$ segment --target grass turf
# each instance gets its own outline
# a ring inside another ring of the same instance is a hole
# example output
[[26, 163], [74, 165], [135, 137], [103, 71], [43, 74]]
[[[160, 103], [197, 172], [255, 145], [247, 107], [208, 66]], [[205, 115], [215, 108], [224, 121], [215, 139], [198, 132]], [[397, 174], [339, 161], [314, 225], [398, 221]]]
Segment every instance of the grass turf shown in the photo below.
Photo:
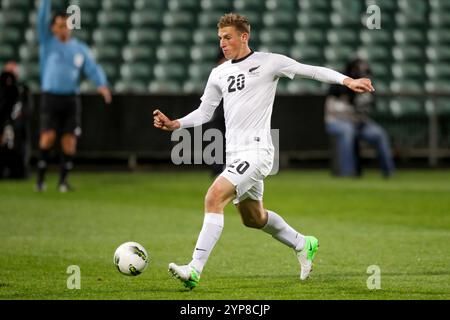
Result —
[[[189, 292], [167, 275], [168, 262], [188, 263], [203, 221], [203, 197], [211, 181], [208, 172], [102, 173], [73, 173], [72, 180], [77, 192], [60, 195], [56, 190], [56, 175], [50, 173], [47, 192], [40, 194], [33, 192], [33, 181], [18, 182], [0, 181], [0, 299], [150, 299], [154, 300], [253, 299], [450, 299], [450, 173], [446, 171], [402, 171], [390, 180], [384, 180], [374, 171], [357, 180], [331, 178], [326, 171], [284, 171], [266, 180], [265, 206], [281, 215], [301, 233], [316, 235], [320, 241], [320, 248], [315, 261], [315, 269], [308, 281], [300, 283], [298, 263], [293, 252], [263, 232], [245, 228], [231, 204], [226, 209], [224, 231], [210, 258], [198, 287]], [[136, 241], [145, 246], [151, 257], [151, 265], [138, 277], [125, 277], [117, 271], [112, 262], [114, 250], [124, 241]], [[66, 284], [69, 276], [66, 272], [69, 265], [79, 265], [81, 272], [81, 290], [68, 290]], [[381, 290], [369, 290], [367, 268], [375, 264], [381, 269]]]

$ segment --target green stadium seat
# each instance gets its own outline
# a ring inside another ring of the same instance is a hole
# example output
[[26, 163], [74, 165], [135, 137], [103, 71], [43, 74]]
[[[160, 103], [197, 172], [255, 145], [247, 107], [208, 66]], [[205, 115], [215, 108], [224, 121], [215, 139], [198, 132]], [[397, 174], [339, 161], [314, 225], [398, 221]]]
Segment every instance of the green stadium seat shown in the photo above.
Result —
[[148, 88], [149, 92], [153, 94], [178, 94], [182, 91], [182, 87], [179, 82], [171, 80], [162, 81], [160, 80], [153, 80], [155, 81], [150, 81]]
[[218, 45], [219, 41], [218, 37], [218, 33], [216, 29], [207, 29], [199, 28], [194, 31], [193, 36], [193, 40], [195, 44], [201, 44], [199, 45], [207, 44], [211, 44]]
[[205, 63], [203, 62], [199, 62], [197, 63], [191, 63], [188, 68], [188, 72], [189, 78], [194, 80], [197, 81], [201, 80], [199, 81], [207, 80], [211, 72], [212, 68], [214, 68], [216, 64], [209, 62]]
[[18, 10], [13, 9], [9, 10], [2, 9], [0, 13], [0, 27], [15, 27], [24, 28], [26, 25], [27, 21], [27, 17], [26, 12]]
[[428, 79], [450, 79], [450, 64], [448, 63], [437, 62], [433, 63], [430, 63], [426, 65], [425, 69]]
[[204, 11], [221, 11], [225, 13], [233, 11], [233, 1], [231, 0], [200, 0], [201, 9]]
[[86, 11], [87, 12], [97, 12], [101, 7], [101, 0], [71, 0], [70, 3], [70, 4], [74, 4], [79, 6], [83, 13]]
[[155, 77], [155, 80], [173, 80], [180, 81], [185, 79], [186, 77], [186, 69], [183, 63], [157, 63], [154, 68], [153, 73]]
[[336, 12], [332, 12], [330, 15], [330, 20], [333, 27], [338, 28], [359, 28], [362, 24], [362, 16], [358, 13]]
[[395, 14], [395, 20], [397, 24], [397, 27], [408, 28], [425, 28], [428, 22], [428, 18], [426, 14], [425, 13], [421, 14], [417, 12], [410, 12], [402, 13], [404, 12], [399, 12]]
[[234, 3], [234, 7], [237, 12], [251, 11], [256, 13], [260, 13], [265, 11], [265, 2], [260, 0], [234, 0], [233, 5]]
[[390, 64], [386, 63], [378, 62], [371, 62], [369, 65], [371, 72], [373, 76], [374, 77], [378, 79], [382, 79], [386, 81], [391, 79], [391, 75]]
[[102, 0], [102, 6], [103, 10], [109, 11], [112, 10], [118, 10], [122, 11], [127, 12], [131, 11], [133, 7], [133, 2], [128, 0]]
[[193, 61], [200, 62], [214, 62], [216, 61], [219, 54], [220, 50], [219, 44], [217, 42], [217, 46], [207, 45], [196, 45], [191, 47], [190, 52], [190, 57]]
[[11, 60], [15, 60], [16, 56], [16, 54], [15, 49], [13, 45], [0, 43], [0, 60], [4, 61]]
[[91, 29], [95, 28], [98, 24], [97, 15], [96, 13], [87, 11], [83, 11], [82, 13], [82, 17], [80, 21], [81, 25], [81, 29], [86, 28]]
[[287, 45], [292, 43], [292, 35], [289, 29], [279, 28], [268, 28], [261, 30], [259, 33], [259, 39], [261, 44], [264, 45], [279, 44], [283, 44]]
[[422, 94], [424, 91], [423, 81], [400, 79], [402, 80], [395, 80], [391, 81], [390, 85], [390, 89], [392, 93], [399, 94], [405, 93], [410, 94]]
[[301, 12], [297, 14], [297, 21], [298, 25], [302, 28], [325, 28], [329, 26], [330, 22], [329, 18], [327, 13], [318, 11], [313, 11], [315, 12]]
[[123, 11], [114, 10], [103, 11], [103, 10], [98, 13], [97, 17], [98, 25], [101, 27], [115, 27], [122, 28], [124, 29], [128, 27], [129, 21], [129, 15], [128, 13]]
[[397, 6], [397, 1], [383, 0], [366, 0], [365, 3], [367, 8], [372, 5], [378, 5], [376, 6], [380, 7], [380, 11], [384, 14], [385, 13], [392, 13], [396, 11], [397, 11], [398, 7]]
[[168, 3], [168, 9], [174, 11], [191, 11], [193, 12], [198, 11], [199, 7], [199, 2], [196, 0], [169, 0]]
[[427, 37], [430, 44], [431, 45], [438, 45], [445, 44], [450, 45], [450, 32], [448, 32], [448, 29], [429, 29], [427, 33]]
[[163, 62], [163, 61], [170, 62], [174, 61], [178, 62], [182, 62], [185, 63], [189, 58], [189, 51], [187, 50], [185, 45], [171, 44], [166, 44], [164, 45], [160, 45], [157, 49], [156, 54], [157, 60]]
[[198, 79], [187, 79], [183, 84], [182, 89], [184, 94], [195, 94], [193, 93], [199, 94], [203, 93], [206, 84], [206, 80], [204, 79], [196, 80]]
[[16, 9], [20, 10], [27, 11], [33, 8], [32, 4], [31, 4], [30, 0], [3, 0], [1, 1], [1, 5], [0, 7], [3, 9], [8, 9], [8, 10], [12, 9]]
[[350, 15], [359, 16], [365, 9], [362, 2], [358, 0], [332, 0], [331, 2], [331, 6], [333, 10], [333, 11], [337, 11], [340, 15], [344, 13]]
[[73, 37], [89, 45], [91, 44], [92, 40], [91, 35], [92, 37], [92, 32], [86, 28], [81, 27], [83, 28], [75, 30], [72, 31], [72, 37]]
[[114, 85], [114, 91], [117, 93], [123, 93], [140, 94], [144, 94], [148, 92], [148, 88], [146, 82], [137, 80], [125, 81], [119, 80], [121, 81], [117, 81]]
[[392, 60], [391, 52], [388, 47], [382, 46], [375, 45], [371, 46], [365, 46], [361, 47], [358, 51], [358, 54], [361, 58], [370, 62], [376, 62], [374, 61], [382, 62], [380, 61], [388, 62]]
[[122, 79], [125, 80], [148, 80], [152, 78], [153, 76], [153, 68], [150, 64], [141, 62], [139, 63], [132, 62], [134, 63], [124, 63], [120, 68], [120, 74]]
[[296, 13], [291, 11], [268, 11], [263, 14], [263, 23], [265, 28], [285, 28], [289, 31], [296, 27], [297, 22], [296, 21]]
[[450, 2], [447, 0], [429, 0], [429, 4], [432, 11], [441, 12], [450, 12]]
[[19, 66], [19, 73], [23, 81], [28, 81], [30, 80], [39, 81], [40, 77], [40, 67], [38, 63], [32, 63], [34, 62], [27, 63], [23, 63], [21, 62]]
[[212, 12], [207, 11], [203, 11], [198, 14], [197, 19], [199, 29], [200, 28], [209, 29], [213, 29], [217, 36], [217, 24], [219, 19], [223, 14], [223, 12], [219, 11], [210, 11]]
[[17, 45], [21, 43], [22, 41], [22, 33], [19, 29], [12, 27], [9, 27], [5, 28], [0, 28], [0, 44], [12, 44]]
[[327, 32], [327, 39], [330, 45], [338, 45], [340, 44], [345, 45], [357, 45], [359, 42], [359, 34], [355, 31], [352, 29], [332, 29]]
[[263, 27], [263, 23], [262, 14], [258, 12], [241, 10], [243, 11], [239, 11], [239, 13], [245, 16], [248, 20], [251, 26], [252, 34], [252, 38], [254, 38], [256, 34], [255, 35], [255, 31], [257, 34]]
[[182, 28], [193, 29], [195, 26], [195, 15], [192, 13], [184, 11], [169, 11], [164, 13], [163, 18], [163, 23], [165, 27], [178, 27]]
[[394, 33], [394, 37], [396, 44], [403, 45], [416, 44], [421, 45], [426, 41], [425, 34], [421, 31], [423, 30], [407, 29], [397, 29]]
[[425, 88], [427, 93], [432, 94], [446, 94], [446, 95], [450, 94], [450, 80], [448, 79], [440, 79], [438, 80], [429, 80], [425, 82]]
[[328, 0], [299, 0], [298, 3], [299, 7], [301, 11], [328, 11], [330, 8], [330, 1]]
[[301, 44], [322, 46], [326, 41], [326, 36], [324, 32], [322, 30], [318, 29], [306, 29], [300, 28], [294, 32], [294, 39], [296, 44]]
[[434, 97], [436, 98], [431, 98], [426, 101], [426, 105], [427, 111], [430, 114], [434, 112], [433, 108], [434, 109], [435, 109], [436, 114], [439, 116], [450, 116], [450, 98], [448, 97]]
[[299, 45], [295, 45], [291, 47], [289, 54], [289, 56], [298, 61], [302, 63], [311, 64], [313, 60], [314, 61], [321, 62], [323, 61], [323, 55], [322, 48], [318, 46], [312, 45], [314, 46], [303, 45], [305, 44], [301, 44]]
[[279, 44], [264, 44], [258, 47], [258, 51], [264, 52], [268, 52], [286, 55], [289, 55], [290, 50], [290, 46], [289, 45]]
[[91, 81], [87, 79], [81, 81], [80, 86], [80, 92], [83, 93], [96, 93], [97, 89], [95, 84]]
[[421, 100], [415, 98], [403, 97], [401, 98], [395, 98], [391, 99], [390, 104], [391, 113], [396, 117], [401, 117], [413, 115], [418, 115], [422, 116], [425, 115], [425, 111], [424, 104]]
[[21, 62], [38, 62], [39, 60], [39, 48], [37, 45], [29, 44], [22, 44], [19, 49], [19, 57]]
[[37, 43], [38, 41], [38, 37], [36, 28], [28, 28], [25, 32], [25, 41], [28, 43]]
[[399, 10], [403, 12], [409, 12], [419, 14], [426, 14], [428, 10], [428, 1], [418, 0], [397, 0]]
[[177, 29], [167, 28], [161, 31], [161, 42], [164, 44], [190, 44], [192, 41], [192, 32], [191, 30], [176, 28]]
[[135, 10], [140, 11], [144, 10], [145, 11], [153, 11], [161, 13], [162, 12], [166, 9], [166, 5], [167, 3], [166, 1], [156, 0], [134, 0]]
[[117, 63], [111, 62], [102, 62], [100, 63], [106, 75], [107, 79], [109, 83], [113, 83], [114, 82], [120, 77]]
[[422, 47], [409, 45], [410, 46], [397, 46], [393, 48], [392, 52], [394, 60], [399, 61], [413, 61], [422, 62], [425, 58], [425, 56], [424, 51]]
[[363, 44], [366, 45], [372, 46], [373, 45], [380, 45], [389, 46], [392, 42], [392, 34], [390, 30], [381, 29], [377, 30], [371, 30], [365, 29], [360, 32], [360, 39]]
[[426, 54], [429, 60], [432, 61], [445, 61], [449, 62], [450, 60], [450, 49], [448, 46], [444, 46], [440, 45], [442, 46], [432, 46], [427, 48], [426, 50]]
[[370, 112], [370, 116], [375, 118], [380, 117], [390, 117], [392, 116], [389, 104], [390, 104], [390, 98], [388, 97], [377, 97], [375, 106]]
[[163, 18], [160, 12], [147, 9], [145, 10], [132, 12], [130, 19], [131, 25], [135, 28], [149, 27], [158, 28], [162, 26], [163, 22]]
[[434, 28], [448, 28], [450, 25], [450, 17], [449, 12], [432, 12], [429, 16], [429, 21], [430, 25]]
[[94, 31], [92, 38], [93, 36], [93, 41], [96, 45], [101, 44], [114, 44], [119, 45], [123, 44], [123, 43], [125, 39], [124, 33], [121, 29], [117, 28], [113, 28], [107, 27], [109, 28], [99, 28], [95, 30]]
[[119, 47], [117, 46], [107, 44], [103, 44], [101, 45], [93, 46], [91, 49], [92, 54], [94, 58], [98, 61], [110, 61], [112, 62], [121, 60], [121, 51]]
[[390, 94], [391, 92], [389, 85], [390, 84], [390, 80], [386, 80], [386, 78], [385, 77], [381, 78], [373, 78], [372, 76], [371, 80], [374, 87], [378, 95], [379, 94]]
[[160, 36], [157, 30], [150, 28], [146, 27], [148, 28], [133, 28], [128, 31], [128, 38], [129, 44], [135, 45], [140, 44], [154, 45], [160, 42]]
[[347, 61], [356, 55], [356, 48], [350, 46], [346, 46], [338, 45], [336, 46], [329, 46], [325, 47], [325, 49], [324, 53], [325, 57], [328, 62], [335, 62], [342, 61], [346, 62]]
[[411, 63], [393, 63], [391, 67], [392, 69], [392, 74], [394, 78], [399, 79], [410, 79], [423, 80], [423, 78], [425, 78], [423, 67], [421, 64]]
[[296, 76], [293, 80], [289, 81], [286, 86], [286, 93], [295, 95], [298, 94], [324, 94], [326, 91], [326, 87], [320, 82], [313, 80], [301, 78], [300, 76]]
[[298, 10], [297, 0], [265, 0], [265, 5], [267, 10], [280, 10], [292, 12], [297, 12]]
[[37, 27], [37, 21], [38, 15], [37, 11], [30, 11], [28, 14], [27, 22], [24, 23], [27, 24], [28, 22], [28, 26], [26, 27], [36, 29]]

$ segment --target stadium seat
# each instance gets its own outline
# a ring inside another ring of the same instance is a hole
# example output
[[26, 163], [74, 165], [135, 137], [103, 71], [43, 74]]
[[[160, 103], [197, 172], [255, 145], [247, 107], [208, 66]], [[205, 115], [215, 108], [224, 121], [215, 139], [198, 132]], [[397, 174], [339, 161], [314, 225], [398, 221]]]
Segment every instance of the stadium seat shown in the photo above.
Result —
[[297, 14], [297, 22], [300, 27], [305, 28], [312, 28], [314, 27], [319, 28], [323, 28], [321, 29], [328, 27], [330, 23], [329, 18], [327, 13], [319, 11], [316, 11], [312, 12], [301, 12]]
[[16, 54], [15, 49], [13, 45], [0, 43], [0, 59], [4, 61], [11, 60], [15, 60]]
[[449, 12], [432, 12], [429, 16], [429, 21], [430, 25], [434, 28], [448, 28], [450, 25], [450, 17]]
[[251, 11], [256, 13], [260, 13], [265, 11], [265, 2], [260, 0], [234, 0], [233, 4], [236, 11], [239, 12]]
[[450, 31], [449, 33], [447, 29], [429, 29], [427, 33], [427, 37], [430, 44], [431, 45], [438, 45], [445, 44], [450, 45]]
[[8, 10], [3, 9], [0, 13], [0, 27], [12, 27], [25, 28], [27, 21], [27, 16], [25, 12], [23, 11], [18, 10], [14, 9]]
[[301, 11], [328, 11], [330, 7], [330, 1], [328, 0], [298, 0], [298, 4]]
[[27, 63], [23, 63], [21, 62], [19, 66], [19, 74], [21, 75], [21, 79], [24, 81], [30, 81], [34, 80], [35, 81], [39, 81], [40, 77], [40, 67], [38, 63], [33, 62]]
[[97, 12], [101, 7], [101, 0], [71, 0], [70, 3], [70, 4], [74, 4], [79, 6], [82, 11], [91, 12]]
[[183, 84], [182, 89], [184, 94], [192, 94], [197, 93], [195, 94], [200, 94], [204, 91], [206, 83], [206, 80], [204, 79], [199, 80], [191, 79], [187, 79]]
[[367, 8], [372, 5], [378, 5], [376, 6], [380, 7], [380, 11], [384, 14], [385, 13], [391, 13], [395, 12], [398, 8], [397, 3], [397, 1], [376, 0], [366, 0], [365, 3]]
[[348, 15], [359, 16], [363, 11], [363, 6], [361, 1], [349, 0], [332, 0], [331, 5], [332, 9], [340, 14], [344, 13]]
[[418, 14], [423, 15], [421, 14], [426, 14], [428, 10], [428, 1], [418, 0], [397, 0], [399, 10], [403, 12], [409, 12]]
[[450, 64], [448, 63], [437, 62], [433, 63], [428, 63], [425, 68], [426, 74], [429, 80], [430, 79], [436, 79], [434, 80], [440, 79], [444, 80], [445, 79], [450, 79]]
[[21, 43], [22, 39], [22, 33], [19, 29], [12, 27], [9, 27], [5, 28], [0, 28], [0, 44], [10, 44], [17, 45]]
[[209, 62], [200, 62], [196, 63], [191, 63], [188, 68], [188, 74], [190, 79], [193, 80], [198, 81], [202, 81], [207, 80], [210, 74], [213, 67], [215, 67], [215, 63]]
[[193, 40], [195, 44], [201, 44], [199, 45], [208, 44], [213, 44], [218, 45], [218, 34], [216, 29], [207, 29], [199, 28], [194, 31], [193, 36]]
[[391, 99], [390, 104], [391, 113], [395, 116], [398, 117], [413, 115], [425, 115], [425, 111], [424, 104], [421, 100], [414, 98], [402, 97], [404, 98], [397, 98]]
[[303, 63], [310, 64], [313, 62], [321, 62], [323, 61], [323, 57], [322, 48], [318, 46], [312, 45], [314, 46], [303, 45], [305, 44], [301, 44], [299, 45], [295, 45], [291, 47], [289, 54], [289, 56], [298, 61]]
[[169, 0], [167, 4], [168, 5], [168, 9], [172, 11], [189, 11], [194, 12], [198, 11], [199, 7], [199, 2], [196, 0]]
[[191, 29], [196, 26], [195, 25], [195, 15], [192, 13], [185, 11], [168, 11], [163, 14], [163, 23], [165, 27], [178, 27], [182, 28]]
[[108, 82], [111, 83], [115, 82], [120, 76], [119, 72], [119, 68], [116, 62], [102, 62], [100, 63], [107, 77]]
[[233, 1], [231, 0], [200, 0], [201, 9], [205, 11], [221, 11], [225, 13], [234, 11], [233, 10]]
[[155, 94], [178, 94], [183, 91], [182, 90], [182, 86], [176, 81], [170, 81], [172, 80], [164, 81], [158, 80], [156, 81], [151, 81], [148, 86], [148, 89], [150, 93]]
[[426, 40], [425, 35], [422, 31], [423, 30], [407, 29], [397, 29], [394, 33], [394, 37], [396, 44], [401, 45], [417, 44], [419, 45], [423, 44]]
[[392, 70], [392, 74], [394, 78], [399, 79], [411, 79], [422, 80], [424, 77], [424, 72], [423, 67], [421, 64], [411, 63], [395, 63], [391, 65]]
[[450, 80], [446, 79], [440, 79], [438, 80], [429, 80], [425, 82], [425, 89], [427, 93], [432, 94], [446, 94], [446, 95], [450, 94]]
[[129, 13], [128, 13], [124, 11], [113, 10], [103, 11], [103, 10], [98, 13], [97, 18], [98, 24], [100, 27], [104, 27], [106, 28], [111, 27], [115, 27], [125, 29], [128, 27], [129, 21]]
[[96, 85], [91, 81], [87, 79], [81, 81], [80, 85], [80, 89], [81, 93], [95, 93], [97, 90]]
[[165, 28], [165, 29], [161, 31], [161, 42], [164, 44], [190, 44], [192, 41], [192, 30], [190, 30], [179, 28]]
[[287, 82], [286, 89], [286, 93], [297, 95], [295, 94], [322, 94], [326, 92], [326, 86], [320, 82], [313, 80], [301, 78], [300, 76], [296, 76], [293, 80]]
[[217, 37], [217, 31], [216, 29], [219, 18], [223, 15], [223, 12], [219, 11], [203, 11], [198, 14], [197, 18], [198, 28], [211, 29], [213, 29], [216, 34], [216, 39]]
[[25, 41], [28, 43], [32, 43], [37, 44], [38, 40], [37, 30], [34, 28], [28, 28], [25, 32]]
[[425, 58], [425, 56], [423, 48], [416, 46], [408, 45], [410, 46], [397, 46], [393, 47], [392, 52], [393, 58], [397, 61], [411, 61], [422, 62]]
[[116, 93], [121, 93], [144, 94], [148, 92], [148, 88], [146, 82], [137, 80], [125, 81], [119, 80], [121, 81], [117, 81], [114, 85], [114, 89]]
[[354, 47], [337, 45], [338, 46], [329, 46], [325, 47], [324, 55], [328, 62], [345, 62], [352, 58], [356, 57], [356, 50]]
[[431, 10], [438, 12], [450, 12], [450, 2], [446, 0], [429, 0], [429, 2]]
[[370, 45], [368, 46], [374, 45], [389, 46], [392, 42], [392, 34], [390, 30], [381, 29], [379, 30], [369, 30], [365, 29], [360, 32], [360, 38], [361, 42], [365, 45]]
[[327, 38], [330, 45], [340, 45], [338, 44], [347, 45], [352, 45], [354, 46], [358, 44], [360, 40], [359, 38], [359, 34], [355, 31], [352, 29], [332, 29], [327, 32]]
[[118, 10], [124, 12], [128, 12], [132, 10], [133, 6], [133, 2], [128, 0], [102, 0], [102, 6], [103, 10], [107, 11], [114, 10]]
[[32, 5], [30, 1], [31, 0], [2, 0], [1, 3], [0, 7], [3, 9], [7, 9], [8, 10], [12, 9], [16, 9], [24, 11], [28, 11], [28, 10], [32, 9]]
[[419, 94], [423, 94], [423, 93], [425, 89], [422, 81], [420, 81], [401, 79], [403, 80], [397, 80], [391, 81], [390, 86], [391, 93], [392, 92], [396, 94], [403, 93]]
[[92, 54], [95, 59], [99, 61], [105, 61], [116, 62], [121, 60], [121, 51], [119, 47], [114, 45], [107, 44], [103, 44], [101, 45], [93, 46], [91, 49]]
[[[429, 113], [435, 112], [434, 111], [430, 109], [435, 109], [436, 114], [439, 116], [450, 116], [450, 98], [448, 97], [434, 97], [436, 98], [431, 98], [426, 101], [426, 106], [428, 114]], [[447, 142], [450, 143], [450, 140]]]
[[264, 52], [268, 52], [286, 55], [289, 55], [290, 50], [290, 46], [289, 45], [279, 44], [262, 44], [258, 47], [258, 51]]
[[298, 7], [297, 2], [296, 0], [265, 0], [265, 3], [266, 9], [270, 11], [275, 10], [280, 10], [284, 11], [293, 12], [294, 13], [298, 11]]
[[113, 28], [107, 27], [109, 28], [99, 28], [95, 30], [94, 31], [92, 38], [93, 36], [93, 41], [96, 45], [103, 44], [114, 44], [119, 45], [123, 44], [123, 43], [125, 39], [124, 33], [121, 29], [117, 28]]
[[352, 13], [352, 14], [344, 12], [332, 12], [330, 15], [330, 20], [333, 27], [338, 28], [359, 28], [362, 24], [362, 16], [358, 13]]
[[391, 53], [388, 47], [382, 46], [372, 45], [374, 46], [364, 46], [358, 49], [358, 55], [363, 59], [369, 62], [390, 62], [392, 59]]
[[398, 12], [395, 16], [395, 20], [397, 24], [397, 27], [408, 28], [422, 28], [426, 27], [428, 19], [426, 13], [410, 12], [402, 13], [404, 12]]
[[92, 36], [92, 32], [86, 28], [81, 27], [83, 28], [79, 29], [76, 29], [72, 31], [72, 37], [73, 37], [90, 45], [92, 41], [91, 34]]
[[268, 11], [263, 14], [263, 23], [265, 28], [279, 28], [283, 27], [285, 30], [289, 31], [296, 27], [296, 13], [291, 11]]
[[391, 79], [391, 75], [390, 64], [381, 62], [372, 62], [368, 64], [374, 78], [381, 79], [384, 81], [390, 81]]
[[220, 50], [219, 44], [217, 42], [217, 46], [207, 45], [200, 45], [192, 46], [190, 50], [190, 57], [192, 61], [201, 62], [214, 62], [216, 61], [219, 54]]
[[151, 11], [159, 13], [163, 12], [166, 8], [167, 1], [155, 0], [134, 0], [134, 4], [135, 10], [140, 11]]
[[282, 28], [267, 28], [260, 31], [259, 36], [260, 43], [263, 45], [279, 44], [283, 44], [287, 45], [292, 43], [291, 33], [289, 30]]
[[447, 46], [431, 46], [426, 49], [426, 54], [429, 60], [432, 61], [450, 61], [450, 48]]
[[300, 28], [294, 32], [294, 37], [296, 45], [297, 44], [309, 44], [313, 45], [322, 46], [326, 41], [326, 36], [324, 32], [319, 29], [306, 29]]
[[19, 51], [19, 57], [21, 62], [38, 62], [39, 58], [39, 47], [35, 45], [31, 44], [24, 44], [20, 46]]
[[135, 45], [139, 44], [154, 45], [160, 42], [160, 36], [158, 32], [158, 31], [152, 28], [147, 27], [145, 28], [133, 28], [129, 30], [128, 34], [128, 38], [129, 44]]
[[165, 45], [160, 45], [157, 49], [156, 54], [157, 60], [163, 62], [174, 61], [179, 62], [186, 63], [189, 58], [189, 52], [186, 47], [187, 46], [175, 44], [163, 44]]
[[163, 22], [163, 18], [160, 12], [154, 11], [150, 9], [144, 9], [146, 10], [132, 12], [130, 19], [131, 24], [135, 28], [149, 27], [158, 28], [162, 26]]
[[120, 70], [120, 74], [123, 80], [148, 80], [152, 78], [153, 76], [153, 68], [147, 63], [136, 63], [132, 62], [134, 63], [125, 63], [121, 66]]

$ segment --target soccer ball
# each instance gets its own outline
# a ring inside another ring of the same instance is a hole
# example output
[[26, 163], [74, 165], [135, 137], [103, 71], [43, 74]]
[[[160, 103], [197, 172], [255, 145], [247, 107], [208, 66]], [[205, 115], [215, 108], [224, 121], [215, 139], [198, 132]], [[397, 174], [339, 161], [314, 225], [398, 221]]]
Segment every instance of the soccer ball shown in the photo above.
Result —
[[130, 276], [136, 276], [142, 273], [147, 267], [149, 263], [148, 255], [146, 250], [143, 246], [136, 242], [127, 242], [120, 245], [116, 250], [114, 254], [114, 263], [117, 268], [122, 274]]

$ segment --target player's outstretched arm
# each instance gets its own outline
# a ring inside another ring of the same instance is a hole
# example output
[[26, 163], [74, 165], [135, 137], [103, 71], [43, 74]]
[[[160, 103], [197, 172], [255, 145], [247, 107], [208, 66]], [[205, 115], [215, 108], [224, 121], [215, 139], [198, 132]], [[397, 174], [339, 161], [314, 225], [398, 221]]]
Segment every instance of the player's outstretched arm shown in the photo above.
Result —
[[358, 93], [371, 92], [375, 91], [374, 87], [372, 85], [371, 80], [367, 78], [354, 79], [348, 77], [348, 78], [344, 79], [343, 84], [352, 90]]
[[164, 114], [159, 110], [154, 110], [153, 114], [154, 120], [154, 127], [167, 131], [173, 131], [180, 128], [180, 122], [177, 120], [171, 120]]

